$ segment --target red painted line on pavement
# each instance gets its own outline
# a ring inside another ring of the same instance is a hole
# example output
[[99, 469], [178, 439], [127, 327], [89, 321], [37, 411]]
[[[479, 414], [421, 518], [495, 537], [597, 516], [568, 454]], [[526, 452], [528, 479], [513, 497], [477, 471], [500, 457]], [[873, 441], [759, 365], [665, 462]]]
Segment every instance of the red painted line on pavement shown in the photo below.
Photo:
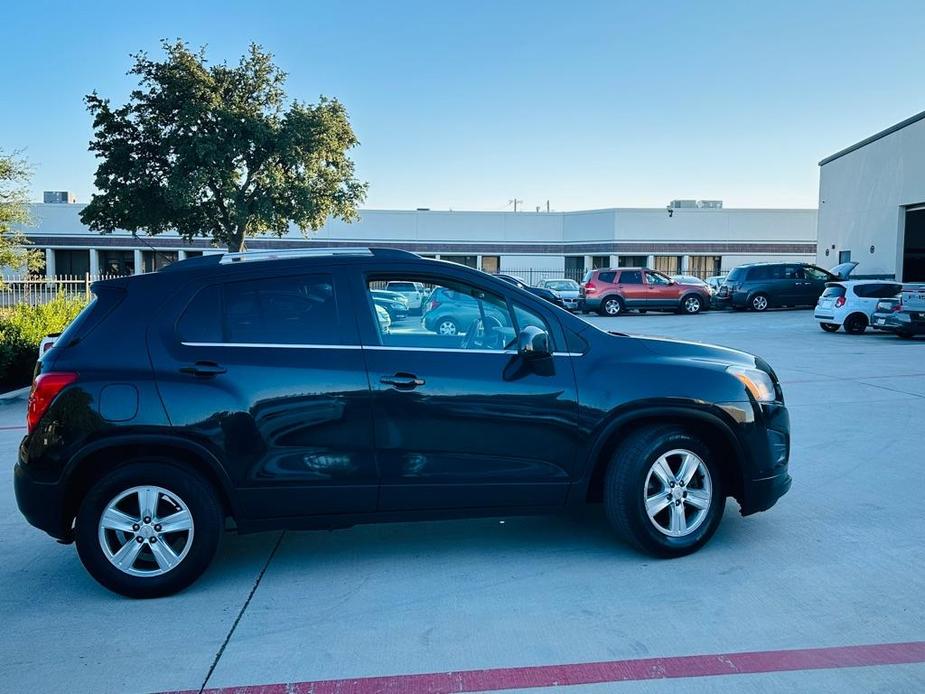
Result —
[[206, 689], [209, 694], [445, 694], [647, 680], [831, 669], [904, 664], [925, 662], [925, 641], [914, 642], [670, 657], [569, 664], [504, 668], [410, 675], [399, 675]]

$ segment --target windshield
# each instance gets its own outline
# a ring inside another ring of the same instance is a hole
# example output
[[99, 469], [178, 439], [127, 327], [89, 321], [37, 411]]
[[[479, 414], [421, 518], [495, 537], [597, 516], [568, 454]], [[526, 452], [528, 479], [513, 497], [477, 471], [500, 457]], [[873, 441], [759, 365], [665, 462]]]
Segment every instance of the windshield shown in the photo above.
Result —
[[551, 280], [544, 283], [546, 288], [558, 291], [577, 291], [579, 287], [578, 283], [573, 280]]

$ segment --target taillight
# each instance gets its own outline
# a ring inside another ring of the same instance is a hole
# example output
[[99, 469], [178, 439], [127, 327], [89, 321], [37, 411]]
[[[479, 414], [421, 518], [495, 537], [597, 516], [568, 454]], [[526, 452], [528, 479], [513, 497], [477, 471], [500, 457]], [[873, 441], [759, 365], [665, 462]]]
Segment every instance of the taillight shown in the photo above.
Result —
[[587, 294], [591, 294], [595, 293], [598, 289], [593, 283], [594, 282], [588, 282], [585, 286], [585, 291]]
[[43, 354], [48, 351], [53, 347], [55, 343], [52, 341], [47, 341], [43, 346]]
[[836, 308], [839, 308], [843, 306], [846, 302], [846, 298], [844, 296], [840, 296], [838, 297], [837, 297], [834, 304]]
[[62, 389], [76, 381], [78, 374], [70, 372], [49, 372], [38, 376], [34, 382], [29, 396], [27, 408], [27, 431], [31, 433], [45, 413], [52, 402]]
[[891, 312], [900, 312], [904, 309], [902, 303], [897, 303], [891, 308]]

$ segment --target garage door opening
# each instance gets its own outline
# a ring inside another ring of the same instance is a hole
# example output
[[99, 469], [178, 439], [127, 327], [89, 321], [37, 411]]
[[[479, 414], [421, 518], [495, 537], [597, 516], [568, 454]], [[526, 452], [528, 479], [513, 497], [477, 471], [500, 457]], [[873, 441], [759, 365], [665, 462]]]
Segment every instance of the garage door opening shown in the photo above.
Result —
[[903, 282], [920, 282], [925, 281], [925, 205], [906, 209], [904, 240], [903, 261]]

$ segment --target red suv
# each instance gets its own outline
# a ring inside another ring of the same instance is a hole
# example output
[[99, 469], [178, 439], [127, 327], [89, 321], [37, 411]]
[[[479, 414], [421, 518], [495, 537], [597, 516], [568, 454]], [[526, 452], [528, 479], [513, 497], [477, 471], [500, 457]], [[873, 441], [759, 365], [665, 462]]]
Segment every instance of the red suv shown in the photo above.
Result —
[[707, 287], [680, 283], [659, 272], [644, 268], [623, 268], [619, 269], [599, 269], [588, 271], [581, 284], [581, 295], [583, 299], [583, 311], [596, 311], [603, 316], [616, 316], [628, 309], [647, 310], [674, 310], [682, 313], [696, 314], [710, 306], [710, 295]]

